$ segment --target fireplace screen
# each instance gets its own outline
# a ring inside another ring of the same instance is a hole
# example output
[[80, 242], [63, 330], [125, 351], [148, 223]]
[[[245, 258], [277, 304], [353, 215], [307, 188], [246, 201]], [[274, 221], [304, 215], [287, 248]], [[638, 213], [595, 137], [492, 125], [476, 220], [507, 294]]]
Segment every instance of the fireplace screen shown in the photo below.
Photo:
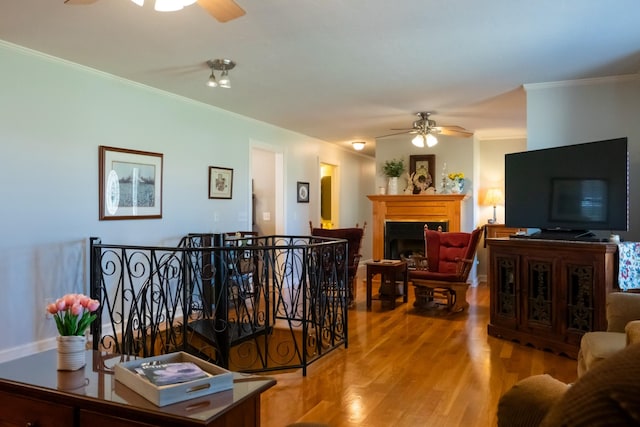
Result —
[[428, 222], [418, 221], [386, 221], [384, 232], [384, 259], [406, 259], [410, 258], [415, 254], [424, 256], [424, 227], [426, 226], [431, 230], [448, 231], [448, 221], [432, 221]]

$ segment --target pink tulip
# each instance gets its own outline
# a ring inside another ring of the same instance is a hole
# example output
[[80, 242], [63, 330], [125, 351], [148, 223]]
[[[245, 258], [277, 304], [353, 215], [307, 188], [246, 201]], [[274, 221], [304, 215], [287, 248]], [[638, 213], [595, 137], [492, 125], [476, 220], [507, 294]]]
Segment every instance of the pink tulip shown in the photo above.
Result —
[[78, 302], [77, 302], [71, 306], [71, 313], [76, 316], [81, 316], [84, 310], [83, 306]]
[[91, 300], [92, 299], [85, 295], [80, 295], [79, 297], [79, 301], [82, 306], [86, 308]]
[[62, 298], [58, 298], [55, 303], [57, 307], [58, 311], [63, 311], [67, 308], [65, 300]]
[[68, 294], [63, 297], [67, 307], [71, 307], [76, 303], [77, 299], [76, 294]]
[[92, 299], [91, 299], [87, 305], [86, 308], [91, 312], [93, 312], [97, 310], [100, 305], [99, 301]]
[[49, 304], [48, 304], [46, 309], [49, 314], [55, 314], [58, 312], [58, 308], [56, 304], [55, 303], [51, 303]]

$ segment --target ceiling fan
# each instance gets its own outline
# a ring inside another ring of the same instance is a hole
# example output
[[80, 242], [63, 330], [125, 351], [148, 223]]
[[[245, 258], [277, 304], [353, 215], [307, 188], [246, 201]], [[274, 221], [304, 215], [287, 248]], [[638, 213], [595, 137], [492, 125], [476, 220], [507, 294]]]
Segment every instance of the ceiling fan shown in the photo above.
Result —
[[376, 138], [382, 138], [404, 134], [418, 134], [413, 138], [412, 143], [419, 147], [424, 147], [425, 143], [429, 147], [436, 145], [438, 141], [435, 135], [439, 134], [451, 136], [466, 137], [471, 137], [473, 133], [459, 126], [438, 126], [434, 120], [430, 119], [431, 112], [419, 112], [415, 114], [420, 118], [413, 122], [412, 128], [390, 129], [402, 132], [398, 132], [380, 136]]
[[[155, 9], [159, 11], [174, 11], [179, 10], [196, 2], [203, 8], [211, 14], [214, 18], [220, 22], [226, 22], [243, 16], [246, 12], [233, 0], [155, 0]], [[64, 3], [71, 5], [86, 5], [94, 3], [99, 0], [65, 0]], [[130, 0], [140, 6], [144, 5], [144, 0]]]

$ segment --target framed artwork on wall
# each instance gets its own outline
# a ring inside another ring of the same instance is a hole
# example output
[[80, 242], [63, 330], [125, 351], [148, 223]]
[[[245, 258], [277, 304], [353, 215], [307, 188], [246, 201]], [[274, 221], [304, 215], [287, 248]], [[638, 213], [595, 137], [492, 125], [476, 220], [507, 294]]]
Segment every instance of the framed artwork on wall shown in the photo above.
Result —
[[309, 203], [309, 183], [307, 182], [297, 182], [297, 202], [300, 203]]
[[410, 155], [410, 174], [415, 174], [413, 179], [414, 183], [414, 187], [413, 194], [419, 194], [430, 187], [435, 187], [435, 155]]
[[221, 167], [209, 166], [209, 199], [232, 199], [233, 172], [233, 169]]
[[104, 146], [99, 146], [99, 220], [148, 219], [162, 218], [162, 188], [163, 154]]

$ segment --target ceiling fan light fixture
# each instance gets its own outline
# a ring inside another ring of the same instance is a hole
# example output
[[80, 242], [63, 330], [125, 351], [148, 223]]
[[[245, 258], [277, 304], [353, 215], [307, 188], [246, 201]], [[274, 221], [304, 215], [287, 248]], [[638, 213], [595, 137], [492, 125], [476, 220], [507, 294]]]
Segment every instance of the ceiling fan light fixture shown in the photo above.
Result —
[[218, 82], [220, 87], [225, 88], [230, 88], [231, 86], [230, 79], [228, 75], [228, 70], [224, 69]]
[[425, 138], [427, 147], [431, 147], [435, 146], [438, 142], [437, 138], [433, 135], [430, 133], [428, 133]]
[[163, 12], [170, 12], [177, 11], [183, 9], [184, 5], [183, 0], [156, 0], [154, 8], [156, 11]]
[[417, 147], [422, 148], [425, 146], [425, 139], [424, 135], [420, 134], [418, 134], [411, 141], [413, 145]]
[[213, 70], [212, 70], [211, 74], [206, 84], [207, 84], [207, 86], [214, 88], [218, 86], [218, 82], [216, 80]]
[[359, 151], [363, 150], [366, 144], [366, 142], [362, 141], [355, 141], [351, 143], [353, 144], [352, 145], [354, 149], [354, 150]]

